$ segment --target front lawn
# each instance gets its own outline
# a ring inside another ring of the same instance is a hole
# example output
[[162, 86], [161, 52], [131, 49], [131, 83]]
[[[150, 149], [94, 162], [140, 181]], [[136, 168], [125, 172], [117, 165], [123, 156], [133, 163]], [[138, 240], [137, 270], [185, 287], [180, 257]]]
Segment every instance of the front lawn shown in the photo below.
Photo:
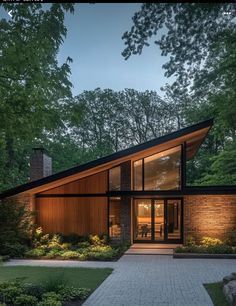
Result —
[[39, 283], [49, 279], [53, 276], [53, 277], [58, 276], [58, 278], [65, 280], [68, 285], [70, 285], [88, 288], [93, 290], [98, 287], [103, 280], [111, 274], [112, 270], [111, 268], [102, 268], [97, 269], [91, 268], [76, 268], [42, 267], [18, 266], [13, 267], [7, 266], [0, 266], [0, 282], [8, 280], [13, 280], [20, 277], [26, 277], [25, 282], [32, 282]]
[[214, 305], [215, 306], [229, 306], [229, 304], [226, 299], [224, 294], [223, 291], [222, 283], [220, 282], [216, 283], [204, 284], [204, 286], [206, 289], [211, 298]]
[[29, 306], [31, 305], [46, 306], [80, 305], [88, 296], [93, 291], [109, 276], [113, 269], [108, 268], [97, 269], [89, 268], [74, 268], [40, 267], [18, 266], [14, 267], [0, 266], [0, 305]]

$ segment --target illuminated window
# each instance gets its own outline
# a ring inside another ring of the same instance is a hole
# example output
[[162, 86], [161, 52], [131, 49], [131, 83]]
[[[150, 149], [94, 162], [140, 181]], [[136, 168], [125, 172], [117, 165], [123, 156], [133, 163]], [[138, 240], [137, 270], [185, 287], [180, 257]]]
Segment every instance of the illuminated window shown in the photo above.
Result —
[[[143, 183], [144, 185], [144, 190], [176, 190], [180, 189], [181, 183], [181, 145], [176, 147], [172, 148], [139, 160], [134, 162], [133, 166], [134, 178], [134, 190], [143, 190]], [[144, 168], [144, 173], [142, 172]], [[144, 177], [144, 182], [142, 181]], [[144, 163], [144, 166], [141, 164]]]
[[120, 238], [121, 234], [120, 214], [120, 205], [121, 205], [119, 197], [111, 197], [109, 201], [109, 236], [112, 238]]

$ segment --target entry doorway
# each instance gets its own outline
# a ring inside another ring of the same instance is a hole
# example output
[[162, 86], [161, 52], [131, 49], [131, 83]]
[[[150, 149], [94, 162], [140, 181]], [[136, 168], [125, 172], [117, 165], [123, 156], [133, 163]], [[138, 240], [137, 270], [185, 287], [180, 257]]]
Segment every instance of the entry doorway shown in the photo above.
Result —
[[134, 242], [143, 242], [176, 243], [182, 243], [182, 199], [178, 198], [158, 199], [149, 199], [134, 199]]

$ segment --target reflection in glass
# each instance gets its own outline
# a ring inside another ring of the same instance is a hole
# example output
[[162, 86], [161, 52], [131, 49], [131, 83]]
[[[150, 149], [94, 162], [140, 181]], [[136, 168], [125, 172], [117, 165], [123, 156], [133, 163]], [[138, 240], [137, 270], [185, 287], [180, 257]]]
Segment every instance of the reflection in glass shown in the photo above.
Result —
[[162, 200], [154, 200], [154, 231], [155, 235], [154, 239], [157, 240], [164, 240], [164, 201]]
[[142, 164], [143, 160], [141, 159], [142, 160], [135, 161], [134, 164], [134, 190], [142, 190]]
[[167, 190], [180, 189], [180, 176], [181, 150], [181, 146], [176, 147], [159, 153], [151, 156], [144, 159], [144, 190]]
[[181, 239], [181, 201], [179, 200], [168, 200], [167, 205], [167, 217], [168, 235], [168, 239]]
[[120, 215], [120, 201], [121, 201], [119, 197], [114, 197], [109, 199], [109, 236], [112, 238], [118, 238], [121, 236], [121, 232]]
[[120, 166], [119, 166], [117, 167], [116, 167], [109, 169], [109, 190], [111, 191], [120, 190], [121, 184], [120, 185], [121, 179], [120, 170]]
[[134, 236], [135, 234], [135, 240], [151, 240], [151, 200], [141, 199], [136, 199], [134, 203], [135, 205], [135, 216], [134, 220], [135, 224], [135, 231]]

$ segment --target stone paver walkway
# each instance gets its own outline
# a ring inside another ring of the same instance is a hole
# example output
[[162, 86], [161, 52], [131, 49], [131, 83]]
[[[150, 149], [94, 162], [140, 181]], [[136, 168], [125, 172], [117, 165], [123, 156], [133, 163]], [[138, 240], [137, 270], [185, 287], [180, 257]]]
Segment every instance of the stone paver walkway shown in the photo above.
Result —
[[212, 259], [174, 259], [170, 256], [159, 255], [124, 255], [118, 262], [86, 262], [64, 261], [34, 261], [30, 260], [10, 261], [4, 265], [32, 265], [53, 266], [82, 267], [111, 267], [115, 269], [110, 276], [101, 284], [85, 302], [82, 306], [168, 306], [211, 306], [213, 305], [209, 296], [203, 286], [203, 283], [220, 281], [226, 275], [236, 271], [236, 260]]

